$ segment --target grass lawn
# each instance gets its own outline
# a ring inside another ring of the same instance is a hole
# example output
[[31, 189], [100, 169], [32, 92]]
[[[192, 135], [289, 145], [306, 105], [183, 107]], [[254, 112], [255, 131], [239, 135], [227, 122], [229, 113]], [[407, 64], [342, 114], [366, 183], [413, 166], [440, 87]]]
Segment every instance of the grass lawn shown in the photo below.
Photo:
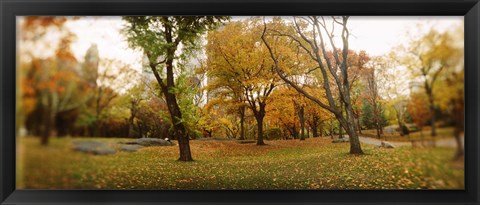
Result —
[[[397, 133], [393, 134], [383, 134], [381, 139], [383, 139], [389, 141], [393, 141], [406, 142], [414, 140], [423, 140], [438, 139], [453, 138], [454, 134], [454, 128], [452, 127], [447, 127], [437, 128], [436, 133], [437, 131], [437, 137], [436, 135], [433, 139], [431, 136], [431, 131], [430, 127], [426, 127], [422, 129], [422, 132], [419, 131], [413, 132], [406, 136], [401, 136]], [[376, 130], [371, 129], [373, 130], [362, 130], [362, 136], [368, 137], [377, 138], [376, 131]]]
[[[52, 138], [49, 147], [41, 147], [38, 138], [25, 137], [18, 139], [17, 160], [17, 188], [64, 189], [464, 189], [464, 172], [463, 163], [454, 163], [450, 161], [455, 149], [441, 148], [417, 149], [404, 147], [392, 149], [379, 148], [363, 144], [365, 155], [353, 156], [348, 154], [349, 143], [332, 144], [330, 139], [322, 138], [308, 139], [304, 141], [292, 140], [266, 141], [267, 146], [257, 146], [253, 144], [240, 144], [233, 141], [190, 141], [194, 162], [178, 162], [178, 146], [162, 147], [147, 147], [133, 153], [121, 152], [112, 155], [98, 156], [72, 151], [71, 141], [80, 139], [64, 138], [60, 139]], [[101, 139], [118, 141], [122, 139]]]

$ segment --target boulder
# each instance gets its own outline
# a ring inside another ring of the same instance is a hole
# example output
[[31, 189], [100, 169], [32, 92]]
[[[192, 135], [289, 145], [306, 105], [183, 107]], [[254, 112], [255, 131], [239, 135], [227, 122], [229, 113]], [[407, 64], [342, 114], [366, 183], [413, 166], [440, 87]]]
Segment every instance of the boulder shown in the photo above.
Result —
[[121, 145], [119, 149], [120, 151], [129, 152], [135, 152], [141, 148], [143, 148], [143, 146], [139, 145], [131, 145], [127, 144], [125, 145]]
[[383, 128], [383, 132], [386, 134], [393, 134], [397, 133], [398, 125], [389, 125], [391, 126], [387, 126]]
[[73, 144], [73, 148], [75, 151], [92, 154], [97, 155], [105, 155], [112, 154], [116, 153], [116, 150], [108, 146], [109, 145], [105, 142], [90, 140], [86, 141], [74, 141]]
[[337, 139], [333, 139], [332, 142], [333, 143], [338, 143], [349, 142], [349, 138], [335, 138]]
[[96, 155], [104, 155], [115, 154], [116, 152], [117, 151], [113, 148], [109, 147], [99, 147], [99, 148], [93, 151], [92, 153]]
[[382, 141], [380, 147], [387, 148], [394, 148], [396, 147], [392, 144], [388, 142], [384, 141]]
[[154, 138], [139, 138], [134, 141], [137, 145], [146, 146], [171, 146], [175, 145], [173, 142], [162, 139]]

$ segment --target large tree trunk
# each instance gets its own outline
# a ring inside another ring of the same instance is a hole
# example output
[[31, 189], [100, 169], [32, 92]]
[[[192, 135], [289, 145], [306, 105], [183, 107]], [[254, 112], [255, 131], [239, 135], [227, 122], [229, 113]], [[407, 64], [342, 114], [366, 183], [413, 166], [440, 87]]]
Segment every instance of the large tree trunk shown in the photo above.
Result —
[[350, 117], [349, 119], [348, 116], [346, 122], [342, 123], [345, 130], [349, 136], [350, 148], [350, 154], [363, 154], [363, 152], [361, 148], [359, 139], [357, 134], [355, 131], [353, 119]]
[[[355, 125], [353, 111], [352, 107], [350, 103], [350, 92], [348, 86], [348, 81], [345, 80], [344, 84], [345, 88], [345, 102], [344, 102], [346, 113], [346, 120], [345, 127], [344, 125], [345, 130], [349, 136], [350, 148], [350, 154], [363, 154], [361, 147], [359, 138], [355, 130]], [[346, 76], [346, 72], [344, 78], [347, 79]]]
[[363, 130], [361, 128], [360, 121], [359, 117], [355, 117], [355, 119], [354, 119], [356, 123], [356, 129], [359, 134], [362, 134], [361, 130]]
[[160, 76], [154, 65], [150, 65], [151, 68], [155, 76], [157, 81], [161, 88], [166, 100], [168, 109], [170, 114], [173, 125], [174, 131], [173, 136], [178, 140], [180, 153], [179, 161], [193, 161], [191, 154], [189, 143], [189, 136], [187, 131], [183, 123], [181, 111], [176, 98], [175, 94], [169, 91], [175, 86], [174, 82], [173, 65], [173, 56], [174, 50], [169, 52], [168, 59], [166, 62], [167, 78], [167, 84], [165, 85]]
[[257, 121], [257, 131], [258, 129], [257, 145], [265, 145], [264, 141], [263, 140], [263, 121], [265, 114], [265, 105], [260, 104], [259, 108], [260, 107], [258, 112], [256, 112], [255, 117]]
[[191, 154], [189, 143], [189, 136], [187, 131], [182, 121], [182, 117], [180, 109], [177, 103], [176, 98], [174, 94], [168, 92], [168, 90], [165, 90], [164, 93], [165, 94], [169, 112], [171, 116], [172, 121], [174, 128], [174, 135], [177, 140], [178, 140], [180, 153], [179, 161], [193, 161]]

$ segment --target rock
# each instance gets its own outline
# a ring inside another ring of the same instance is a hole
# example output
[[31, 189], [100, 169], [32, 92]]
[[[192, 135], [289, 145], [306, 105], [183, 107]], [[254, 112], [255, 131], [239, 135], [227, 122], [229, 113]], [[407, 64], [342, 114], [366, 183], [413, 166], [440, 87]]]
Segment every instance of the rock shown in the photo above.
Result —
[[332, 143], [338, 143], [349, 142], [349, 138], [336, 138], [338, 139], [334, 139], [333, 138]]
[[154, 138], [140, 138], [135, 140], [136, 144], [144, 146], [171, 146], [175, 145], [173, 142], [162, 139]]
[[382, 141], [380, 147], [387, 148], [394, 148], [396, 147], [392, 144], [388, 142], [384, 141]]
[[398, 125], [389, 125], [391, 126], [387, 126], [383, 128], [383, 132], [386, 134], [393, 134], [397, 133]]
[[121, 145], [119, 149], [120, 151], [129, 152], [135, 152], [141, 148], [143, 148], [143, 146], [139, 145], [130, 145], [126, 144], [128, 145]]
[[115, 154], [116, 152], [116, 150], [110, 147], [100, 147], [92, 152], [94, 153], [92, 154], [99, 155], [104, 155]]
[[112, 154], [116, 153], [116, 150], [108, 146], [109, 145], [105, 142], [89, 140], [90, 141], [74, 141], [73, 144], [73, 149], [76, 151], [80, 152], [93, 154], [98, 155], [105, 155]]

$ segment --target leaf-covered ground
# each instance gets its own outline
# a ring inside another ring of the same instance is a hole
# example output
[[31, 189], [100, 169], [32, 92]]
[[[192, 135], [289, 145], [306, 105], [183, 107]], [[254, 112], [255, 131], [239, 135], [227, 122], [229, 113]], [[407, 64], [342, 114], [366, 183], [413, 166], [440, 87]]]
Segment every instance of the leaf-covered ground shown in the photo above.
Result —
[[[455, 151], [451, 148], [430, 148], [424, 149], [403, 147], [394, 149], [377, 148], [363, 143], [365, 155], [353, 156], [348, 154], [349, 143], [332, 144], [328, 138], [318, 138], [305, 140], [267, 141], [268, 146], [257, 146], [253, 144], [241, 144], [231, 141], [191, 141], [191, 148], [195, 162], [177, 162], [178, 147], [147, 147], [133, 153], [120, 152], [113, 155], [97, 156], [72, 151], [70, 138], [52, 139], [49, 147], [42, 147], [37, 138], [18, 138], [17, 188], [66, 189], [464, 189], [464, 164], [450, 161]], [[105, 140], [121, 140], [119, 139], [101, 139]]]

